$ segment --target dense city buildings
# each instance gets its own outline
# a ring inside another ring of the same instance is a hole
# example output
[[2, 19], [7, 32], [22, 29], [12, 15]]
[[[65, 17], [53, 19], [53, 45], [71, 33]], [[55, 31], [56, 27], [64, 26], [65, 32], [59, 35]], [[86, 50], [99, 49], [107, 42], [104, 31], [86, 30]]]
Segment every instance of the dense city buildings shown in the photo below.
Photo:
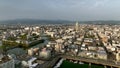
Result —
[[[0, 37], [1, 41], [0, 52], [0, 67], [5, 68], [9, 67], [12, 68], [50, 68], [54, 67], [54, 66], [59, 59], [63, 57], [63, 58], [57, 66], [58, 68], [60, 65], [62, 64], [60, 64], [63, 60], [72, 58], [73, 56], [75, 61], [69, 60], [72, 62], [77, 63], [79, 62], [80, 64], [85, 62], [97, 64], [98, 63], [104, 66], [109, 67], [107, 66], [115, 67], [119, 67], [120, 65], [120, 25], [107, 25], [87, 24], [79, 24], [77, 21], [76, 24], [72, 24], [64, 25], [65, 24], [59, 25], [61, 24], [56, 25], [52, 24], [48, 25], [38, 25], [26, 26], [22, 25], [17, 28], [13, 29], [14, 27], [13, 26], [9, 26], [9, 28], [6, 28], [7, 26], [1, 29]], [[84, 62], [80, 62], [78, 59], [79, 59], [82, 61], [84, 60]]]
[[0, 68], [120, 68], [120, 0], [0, 0]]

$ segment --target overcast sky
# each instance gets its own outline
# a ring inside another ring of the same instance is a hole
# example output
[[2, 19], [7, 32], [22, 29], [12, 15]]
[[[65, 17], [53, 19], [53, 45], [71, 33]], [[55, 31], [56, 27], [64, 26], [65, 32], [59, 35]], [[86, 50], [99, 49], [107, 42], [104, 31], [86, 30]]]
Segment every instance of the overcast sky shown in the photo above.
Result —
[[38, 19], [55, 20], [75, 20], [79, 21], [86, 20], [120, 20], [120, 0], [0, 0], [0, 20], [17, 19]]

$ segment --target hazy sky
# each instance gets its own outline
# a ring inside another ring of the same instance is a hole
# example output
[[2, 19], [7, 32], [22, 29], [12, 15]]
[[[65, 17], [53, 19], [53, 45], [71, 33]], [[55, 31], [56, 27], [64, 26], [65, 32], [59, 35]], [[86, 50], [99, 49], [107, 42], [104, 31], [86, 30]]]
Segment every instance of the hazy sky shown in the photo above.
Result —
[[39, 19], [56, 20], [79, 20], [77, 21], [86, 20], [120, 20], [120, 0], [0, 0], [0, 20], [15, 19]]

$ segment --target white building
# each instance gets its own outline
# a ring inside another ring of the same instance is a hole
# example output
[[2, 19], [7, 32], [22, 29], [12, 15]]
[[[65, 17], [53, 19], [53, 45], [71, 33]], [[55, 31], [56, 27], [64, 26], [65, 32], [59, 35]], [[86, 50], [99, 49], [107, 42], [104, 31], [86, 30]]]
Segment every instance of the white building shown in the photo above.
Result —
[[58, 52], [60, 52], [62, 48], [61, 46], [63, 45], [60, 44], [56, 44], [55, 46], [55, 50]]
[[33, 58], [28, 61], [29, 68], [35, 68], [38, 64], [39, 63], [34, 63], [33, 65], [32, 61], [33, 62], [38, 58]]
[[38, 64], [39, 63], [34, 63], [35, 59], [36, 60], [38, 59], [34, 57], [32, 58], [27, 61], [22, 61], [23, 68], [24, 67], [35, 68]]
[[32, 56], [34, 52], [33, 53], [33, 48], [32, 48], [28, 50], [28, 55]]
[[99, 59], [107, 60], [107, 53], [104, 51], [98, 51], [97, 56], [98, 56], [98, 60]]
[[45, 59], [49, 59], [51, 56], [51, 51], [49, 50], [45, 50], [45, 49], [39, 52], [39, 57]]

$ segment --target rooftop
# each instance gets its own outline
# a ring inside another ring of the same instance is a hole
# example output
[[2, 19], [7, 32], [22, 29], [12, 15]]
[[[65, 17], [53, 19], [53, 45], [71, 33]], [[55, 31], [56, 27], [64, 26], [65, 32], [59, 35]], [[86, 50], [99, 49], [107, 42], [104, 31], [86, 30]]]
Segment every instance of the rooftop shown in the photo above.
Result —
[[11, 60], [10, 57], [9, 57], [5, 55], [0, 59], [0, 64], [4, 63]]

